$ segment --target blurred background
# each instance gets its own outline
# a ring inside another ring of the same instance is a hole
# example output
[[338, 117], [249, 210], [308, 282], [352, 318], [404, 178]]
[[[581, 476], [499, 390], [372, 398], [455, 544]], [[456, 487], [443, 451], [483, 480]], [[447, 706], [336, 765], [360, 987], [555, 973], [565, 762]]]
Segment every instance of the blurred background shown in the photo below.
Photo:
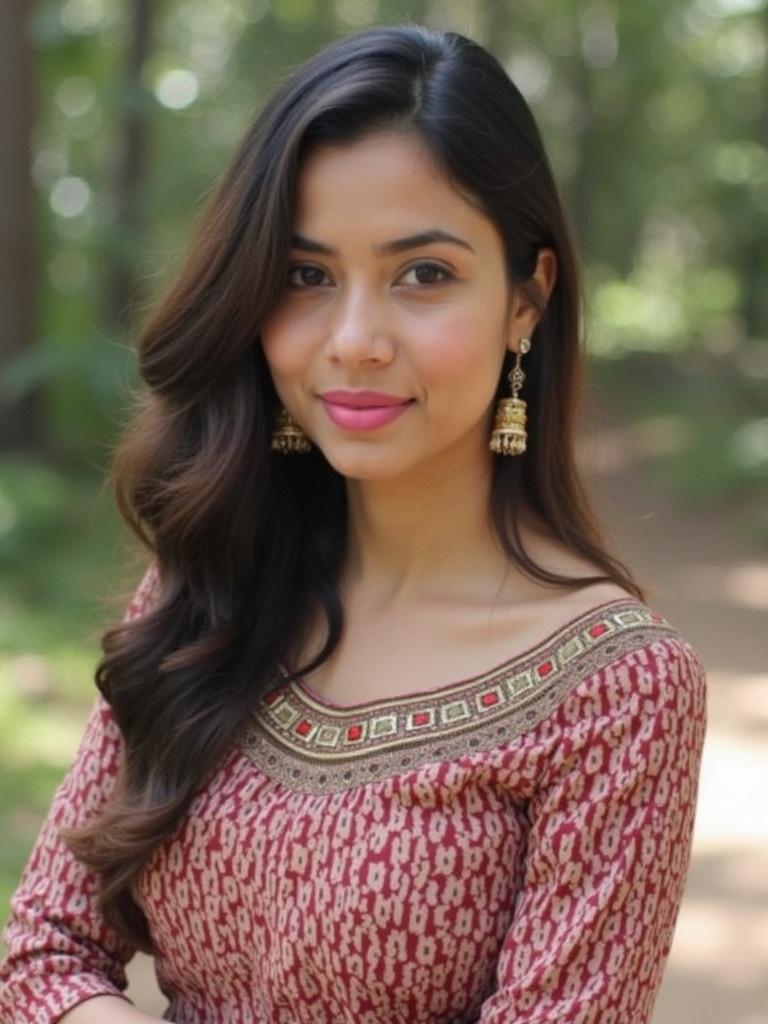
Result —
[[[652, 589], [649, 600], [698, 648], [709, 672], [709, 717], [689, 883], [653, 1024], [768, 1024], [768, 272], [768, 2], [764, 0], [409, 0], [3, 0], [0, 4], [0, 778], [0, 905], [5, 909], [55, 787], [72, 758], [91, 701], [101, 632], [115, 612], [108, 602], [137, 581], [135, 557], [103, 479], [111, 448], [128, 413], [128, 390], [137, 385], [133, 344], [140, 319], [176, 269], [196, 215], [240, 137], [278, 79], [328, 41], [370, 25], [413, 21], [464, 32], [488, 47], [506, 67], [535, 112], [568, 208], [583, 258], [589, 367], [579, 459], [616, 550]], [[150, 960], [132, 961], [130, 995], [145, 1010], [161, 1013], [166, 1004], [154, 987]]]

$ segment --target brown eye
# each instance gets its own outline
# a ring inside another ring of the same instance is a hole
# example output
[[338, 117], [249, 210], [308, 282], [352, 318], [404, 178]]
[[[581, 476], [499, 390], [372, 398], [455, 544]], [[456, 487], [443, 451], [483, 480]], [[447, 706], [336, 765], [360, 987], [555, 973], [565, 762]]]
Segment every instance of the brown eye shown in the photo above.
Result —
[[[322, 279], [325, 275], [321, 269], [311, 264], [296, 264], [289, 268], [287, 279], [288, 286], [299, 290], [305, 287], [314, 287], [320, 284]], [[296, 283], [294, 276], [298, 271], [300, 274], [299, 283]]]
[[[437, 263], [433, 262], [422, 261], [413, 265], [406, 271], [406, 275], [414, 272], [417, 276], [416, 283], [426, 286], [445, 283], [447, 281], [451, 280], [455, 277], [448, 269]], [[440, 275], [444, 277], [435, 279], [435, 274]]]

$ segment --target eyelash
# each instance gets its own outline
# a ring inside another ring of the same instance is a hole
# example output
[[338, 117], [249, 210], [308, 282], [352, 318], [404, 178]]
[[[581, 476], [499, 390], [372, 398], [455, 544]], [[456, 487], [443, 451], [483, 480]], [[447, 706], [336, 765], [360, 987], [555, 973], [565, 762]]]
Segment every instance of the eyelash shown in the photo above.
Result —
[[[445, 276], [441, 280], [429, 282], [426, 284], [417, 284], [417, 287], [424, 288], [437, 286], [448, 282], [455, 279], [455, 275], [444, 266], [433, 261], [419, 261], [406, 269], [403, 273], [409, 273], [417, 268], [425, 266], [438, 271]], [[287, 287], [295, 291], [306, 290], [323, 286], [311, 285], [296, 285], [290, 283], [290, 277], [296, 271], [307, 267], [323, 272], [320, 267], [310, 263], [295, 263], [289, 267]]]

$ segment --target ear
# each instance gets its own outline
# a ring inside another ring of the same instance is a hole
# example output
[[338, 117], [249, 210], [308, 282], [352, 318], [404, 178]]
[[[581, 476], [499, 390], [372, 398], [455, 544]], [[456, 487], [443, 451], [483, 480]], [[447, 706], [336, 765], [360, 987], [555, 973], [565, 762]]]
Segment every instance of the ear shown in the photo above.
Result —
[[551, 247], [542, 247], [538, 252], [536, 268], [530, 278], [525, 281], [516, 284], [507, 324], [507, 349], [517, 353], [521, 337], [530, 338], [545, 309], [555, 284], [557, 275], [557, 256]]

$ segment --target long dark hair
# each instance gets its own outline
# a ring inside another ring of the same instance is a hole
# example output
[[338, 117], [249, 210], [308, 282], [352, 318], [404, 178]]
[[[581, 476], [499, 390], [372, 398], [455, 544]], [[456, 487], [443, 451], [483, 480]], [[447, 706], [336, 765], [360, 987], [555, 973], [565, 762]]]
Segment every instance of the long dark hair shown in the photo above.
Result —
[[[509, 282], [527, 290], [542, 312], [526, 362], [523, 396], [529, 402], [528, 449], [524, 456], [495, 458], [490, 498], [495, 529], [510, 560], [535, 579], [571, 588], [609, 579], [645, 601], [644, 591], [607, 548], [575, 467], [574, 438], [584, 370], [580, 288], [575, 246], [535, 121], [522, 95], [493, 56], [465, 36], [409, 24], [370, 28], [329, 45], [285, 77], [247, 131], [203, 212], [180, 274], [148, 317], [138, 340], [139, 371], [147, 387], [131, 396], [136, 406], [114, 452], [110, 473], [121, 515], [151, 554], [160, 585], [148, 614], [105, 629], [95, 684], [111, 706], [124, 740], [124, 760], [112, 796], [98, 819], [62, 834], [77, 858], [98, 873], [100, 906], [107, 919], [141, 949], [153, 952], [146, 920], [134, 897], [137, 876], [157, 846], [178, 825], [196, 792], [233, 744], [260, 696], [303, 641], [312, 613], [321, 606], [329, 624], [325, 646], [296, 676], [310, 671], [329, 657], [342, 634], [343, 608], [337, 591], [347, 546], [346, 482], [317, 449], [289, 457], [269, 450], [279, 404], [260, 342], [260, 324], [285, 287], [297, 173], [310, 145], [355, 140], [374, 129], [393, 128], [418, 133], [442, 169], [495, 222], [504, 240]], [[552, 574], [529, 559], [518, 531], [522, 515], [596, 567], [596, 574], [578, 579]], [[530, 280], [541, 246], [553, 247], [558, 266], [557, 282], [546, 306]], [[507, 352], [494, 401], [505, 395], [512, 354]]]

